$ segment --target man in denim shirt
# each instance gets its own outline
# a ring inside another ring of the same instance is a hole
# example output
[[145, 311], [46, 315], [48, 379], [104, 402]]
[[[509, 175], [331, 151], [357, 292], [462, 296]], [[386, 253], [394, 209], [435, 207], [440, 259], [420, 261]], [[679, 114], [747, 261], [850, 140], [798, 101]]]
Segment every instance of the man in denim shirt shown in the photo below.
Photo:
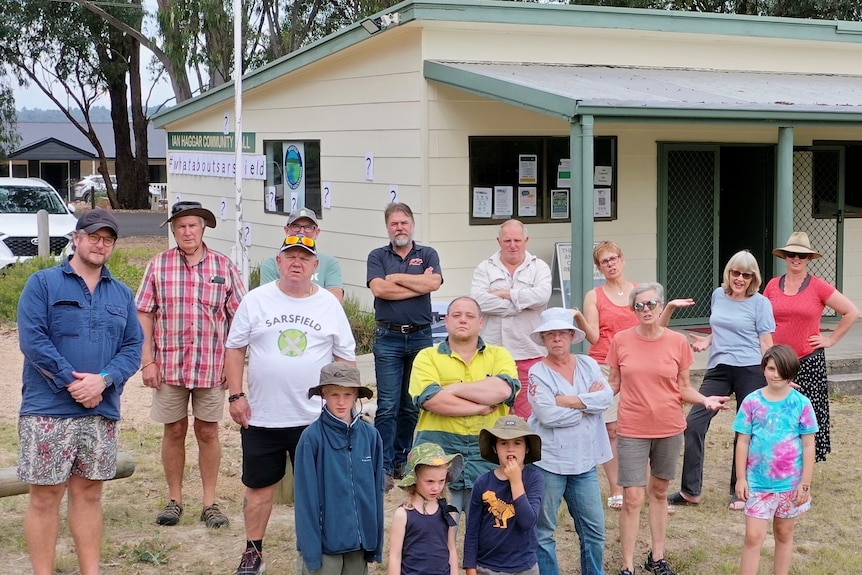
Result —
[[59, 528], [59, 506], [67, 487], [69, 494], [69, 522], [82, 575], [98, 574], [103, 525], [101, 501], [102, 483], [116, 474], [120, 397], [126, 380], [139, 369], [143, 337], [131, 289], [111, 275], [105, 265], [114, 250], [118, 232], [117, 220], [107, 210], [95, 209], [80, 217], [73, 238], [74, 254], [61, 265], [32, 274], [17, 304], [20, 348], [24, 355], [22, 404], [20, 410], [18, 479], [30, 485], [30, 499], [23, 524], [34, 575], [53, 574], [55, 549]]

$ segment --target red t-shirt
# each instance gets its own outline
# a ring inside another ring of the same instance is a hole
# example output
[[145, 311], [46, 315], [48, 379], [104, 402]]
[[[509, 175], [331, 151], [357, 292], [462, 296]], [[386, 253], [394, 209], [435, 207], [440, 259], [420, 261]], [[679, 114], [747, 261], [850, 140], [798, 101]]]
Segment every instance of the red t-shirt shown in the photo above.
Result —
[[780, 288], [781, 277], [770, 279], [763, 293], [772, 303], [776, 327], [773, 337], [774, 344], [790, 345], [801, 359], [815, 350], [808, 342], [808, 338], [813, 335], [819, 335], [822, 315], [826, 302], [837, 289], [821, 278], [809, 274], [808, 284], [803, 286], [799, 292], [793, 295], [787, 295]]
[[623, 330], [638, 325], [638, 319], [633, 310], [627, 305], [619, 306], [612, 302], [608, 297], [603, 288], [600, 286], [595, 288], [596, 296], [596, 304], [599, 316], [599, 337], [596, 343], [589, 348], [588, 355], [601, 364], [607, 363], [607, 357], [614, 335]]
[[687, 429], [678, 382], [679, 373], [689, 369], [694, 362], [694, 357], [686, 337], [682, 334], [667, 328], [658, 339], [650, 339], [640, 336], [634, 327], [615, 334], [607, 359], [609, 365], [618, 369], [621, 375], [618, 432], [620, 436], [635, 438], [662, 438], [676, 435]]

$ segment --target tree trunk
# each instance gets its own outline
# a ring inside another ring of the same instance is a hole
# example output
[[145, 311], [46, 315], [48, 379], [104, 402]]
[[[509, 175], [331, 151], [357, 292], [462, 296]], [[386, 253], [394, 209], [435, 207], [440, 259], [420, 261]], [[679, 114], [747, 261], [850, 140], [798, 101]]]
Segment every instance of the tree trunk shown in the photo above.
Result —
[[133, 45], [130, 56], [130, 66], [129, 70], [132, 120], [132, 128], [135, 146], [134, 168], [136, 187], [136, 192], [130, 207], [137, 208], [150, 208], [149, 178], [148, 135], [147, 131], [148, 123], [142, 102], [143, 98], [141, 85], [140, 64], [140, 43], [135, 40], [131, 39]]

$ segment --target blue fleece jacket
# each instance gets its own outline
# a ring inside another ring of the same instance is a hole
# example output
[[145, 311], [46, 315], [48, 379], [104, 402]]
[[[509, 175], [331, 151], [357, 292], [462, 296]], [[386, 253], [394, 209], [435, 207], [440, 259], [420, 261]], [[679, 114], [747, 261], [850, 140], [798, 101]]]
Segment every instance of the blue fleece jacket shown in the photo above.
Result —
[[304, 431], [297, 446], [295, 478], [295, 518], [297, 538], [297, 548], [309, 570], [322, 568], [322, 554], [335, 555], [363, 549], [367, 562], [378, 562], [382, 561], [384, 485], [382, 459], [382, 441], [376, 428], [359, 419], [358, 413], [350, 424], [335, 417], [324, 407], [320, 417]]

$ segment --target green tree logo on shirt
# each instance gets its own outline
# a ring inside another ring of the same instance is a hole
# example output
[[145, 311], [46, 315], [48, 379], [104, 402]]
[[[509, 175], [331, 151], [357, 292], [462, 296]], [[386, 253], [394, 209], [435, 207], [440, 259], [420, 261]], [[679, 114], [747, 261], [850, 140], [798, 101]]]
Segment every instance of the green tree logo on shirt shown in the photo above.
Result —
[[278, 340], [278, 346], [281, 353], [286, 356], [291, 357], [297, 357], [302, 355], [305, 351], [308, 344], [308, 340], [305, 332], [295, 329], [289, 329], [280, 333]]

